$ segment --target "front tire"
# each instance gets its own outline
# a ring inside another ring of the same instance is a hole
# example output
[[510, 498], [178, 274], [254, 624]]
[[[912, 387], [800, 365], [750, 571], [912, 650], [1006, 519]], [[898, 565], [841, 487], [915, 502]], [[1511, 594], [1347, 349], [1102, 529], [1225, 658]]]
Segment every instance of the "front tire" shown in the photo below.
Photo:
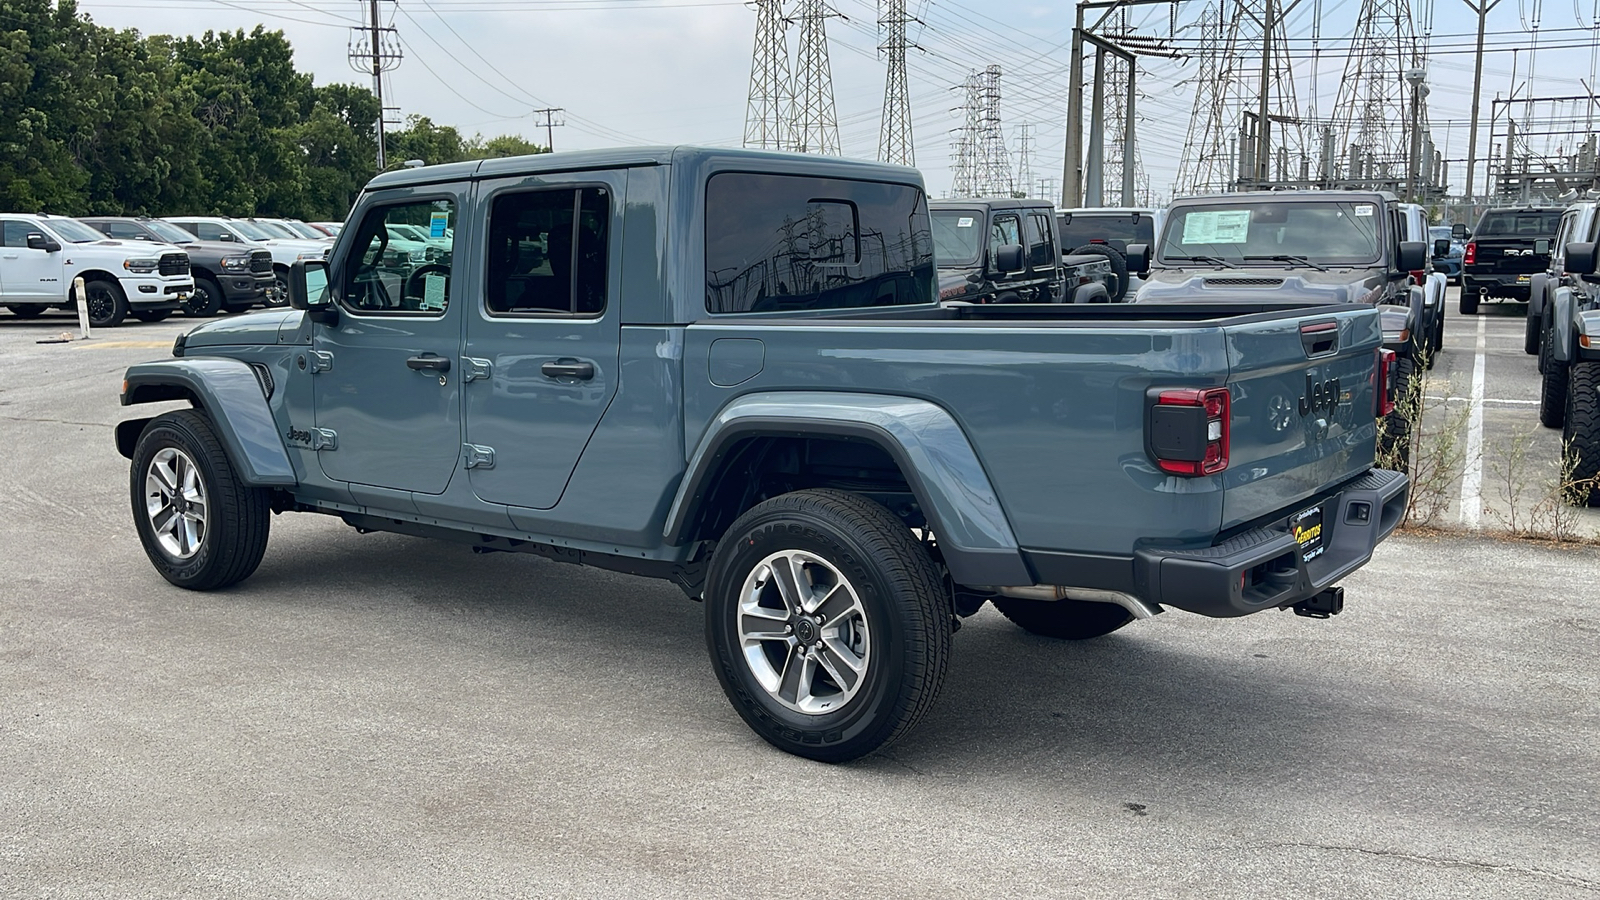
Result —
[[1082, 640], [1096, 638], [1118, 630], [1133, 621], [1133, 615], [1124, 608], [1115, 604], [1073, 600], [1044, 601], [1002, 597], [997, 597], [990, 600], [1006, 618], [1032, 634], [1066, 640]]
[[114, 327], [120, 325], [128, 314], [128, 304], [120, 285], [115, 282], [103, 279], [94, 279], [85, 284], [85, 298], [80, 298], [80, 302], [87, 302], [88, 318], [91, 327]]
[[1600, 506], [1600, 361], [1578, 361], [1570, 364], [1564, 439], [1564, 470], [1579, 487], [1575, 490], [1563, 492], [1570, 503], [1580, 506]]
[[909, 731], [931, 706], [942, 684], [950, 656], [952, 617], [940, 571], [903, 522], [877, 502], [838, 490], [805, 490], [772, 498], [745, 512], [724, 534], [712, 559], [706, 590], [706, 639], [718, 679], [735, 710], [758, 735], [782, 751], [825, 762], [846, 762], [877, 750]]
[[264, 307], [271, 308], [279, 308], [287, 305], [289, 294], [288, 269], [284, 267], [274, 267], [274, 287], [263, 300]]
[[169, 318], [173, 311], [171, 310], [146, 310], [142, 311], [133, 311], [131, 314], [134, 318], [142, 322], [149, 323], [157, 323]]
[[130, 493], [135, 524], [146, 553], [156, 570], [173, 585], [192, 590], [212, 590], [230, 586], [252, 574], [263, 558], [270, 530], [269, 491], [244, 485], [237, 476], [207, 416], [194, 410], [181, 410], [158, 416], [147, 425], [136, 444], [130, 471]]
[[1536, 356], [1540, 354], [1540, 349], [1543, 317], [1533, 315], [1531, 309], [1525, 319], [1524, 349], [1526, 354]]
[[182, 305], [185, 317], [204, 318], [216, 315], [222, 306], [223, 294], [221, 287], [214, 279], [204, 275], [196, 277], [194, 289]]

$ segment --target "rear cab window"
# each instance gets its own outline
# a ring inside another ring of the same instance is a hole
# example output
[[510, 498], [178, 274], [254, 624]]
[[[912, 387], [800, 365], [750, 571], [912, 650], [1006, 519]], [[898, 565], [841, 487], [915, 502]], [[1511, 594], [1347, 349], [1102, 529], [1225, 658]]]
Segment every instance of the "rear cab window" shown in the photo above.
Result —
[[925, 196], [919, 187], [891, 183], [757, 173], [725, 172], [712, 175], [706, 186], [705, 226], [706, 310], [716, 314], [843, 309], [935, 303], [933, 238]]
[[1561, 213], [1557, 211], [1525, 210], [1491, 210], [1485, 214], [1474, 233], [1474, 237], [1554, 237]]

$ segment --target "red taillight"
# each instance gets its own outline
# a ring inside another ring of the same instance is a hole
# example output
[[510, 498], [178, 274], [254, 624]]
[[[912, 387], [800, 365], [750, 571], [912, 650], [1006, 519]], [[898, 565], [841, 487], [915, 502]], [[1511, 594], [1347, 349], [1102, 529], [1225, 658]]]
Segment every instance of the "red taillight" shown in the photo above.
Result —
[[1382, 418], [1392, 413], [1396, 407], [1396, 399], [1394, 395], [1395, 385], [1394, 375], [1397, 362], [1395, 351], [1387, 349], [1378, 349], [1377, 354], [1377, 364], [1375, 384], [1375, 393], [1378, 417]]
[[1162, 471], [1175, 475], [1196, 476], [1213, 474], [1227, 468], [1229, 461], [1231, 431], [1229, 390], [1225, 388], [1207, 389], [1173, 389], [1160, 391], [1151, 412], [1149, 434], [1151, 456]]
[[1410, 272], [1412, 280], [1414, 284], [1421, 285], [1425, 281], [1426, 275], [1425, 270], [1414, 270]]
[[1463, 265], [1470, 265], [1475, 263], [1476, 253], [1476, 246], [1475, 242], [1468, 242], [1465, 247], [1463, 258]]

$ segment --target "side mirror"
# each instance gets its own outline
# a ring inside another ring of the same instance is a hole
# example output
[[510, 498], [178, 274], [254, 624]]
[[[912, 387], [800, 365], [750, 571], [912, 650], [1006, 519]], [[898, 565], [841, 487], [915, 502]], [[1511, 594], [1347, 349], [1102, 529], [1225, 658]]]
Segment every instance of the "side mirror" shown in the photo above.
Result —
[[329, 281], [327, 263], [322, 260], [298, 260], [289, 269], [289, 304], [292, 308], [307, 311], [315, 321], [331, 325], [337, 321], [337, 310], [332, 304], [328, 289]]
[[1450, 255], [1453, 240], [1442, 238], [1434, 241], [1433, 246], [1433, 254], [1435, 258], [1444, 258]]
[[41, 250], [52, 253], [61, 251], [62, 247], [59, 242], [39, 232], [32, 232], [27, 234], [26, 240], [28, 249]]
[[1564, 249], [1565, 255], [1564, 269], [1566, 273], [1580, 275], [1591, 275], [1595, 273], [1596, 267], [1596, 244], [1592, 242], [1576, 242], [1566, 244]]
[[1141, 243], [1127, 244], [1125, 255], [1129, 272], [1143, 277], [1148, 274], [1150, 266], [1150, 245]]
[[1471, 231], [1463, 224], [1457, 223], [1452, 225], [1451, 230], [1452, 238], [1456, 240], [1465, 240], [1471, 236]]
[[1421, 270], [1427, 266], [1428, 256], [1428, 246], [1421, 241], [1404, 241], [1399, 243], [1398, 251], [1397, 268], [1404, 272], [1411, 272]]
[[1536, 255], [1548, 255], [1551, 251], [1551, 241], [1548, 239], [1540, 239], [1535, 241], [1534, 251]]
[[995, 252], [995, 266], [998, 271], [1005, 274], [1017, 273], [1025, 270], [1024, 248], [1019, 244], [1006, 244], [997, 248]]

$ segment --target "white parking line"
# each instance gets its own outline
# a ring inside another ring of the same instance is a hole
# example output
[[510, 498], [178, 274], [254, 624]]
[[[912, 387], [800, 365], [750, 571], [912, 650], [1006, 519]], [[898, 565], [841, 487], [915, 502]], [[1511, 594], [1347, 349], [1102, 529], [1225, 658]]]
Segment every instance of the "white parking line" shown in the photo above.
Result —
[[1477, 529], [1481, 526], [1482, 504], [1482, 478], [1483, 414], [1485, 383], [1485, 356], [1487, 317], [1479, 317], [1478, 324], [1467, 439], [1460, 500], [1460, 522], [1470, 528]]
[[[1483, 398], [1482, 403], [1487, 406], [1494, 405], [1539, 405], [1540, 401], [1536, 400]], [[1462, 403], [1470, 403], [1474, 401], [1469, 397], [1426, 395], [1425, 399], [1431, 402]]]

